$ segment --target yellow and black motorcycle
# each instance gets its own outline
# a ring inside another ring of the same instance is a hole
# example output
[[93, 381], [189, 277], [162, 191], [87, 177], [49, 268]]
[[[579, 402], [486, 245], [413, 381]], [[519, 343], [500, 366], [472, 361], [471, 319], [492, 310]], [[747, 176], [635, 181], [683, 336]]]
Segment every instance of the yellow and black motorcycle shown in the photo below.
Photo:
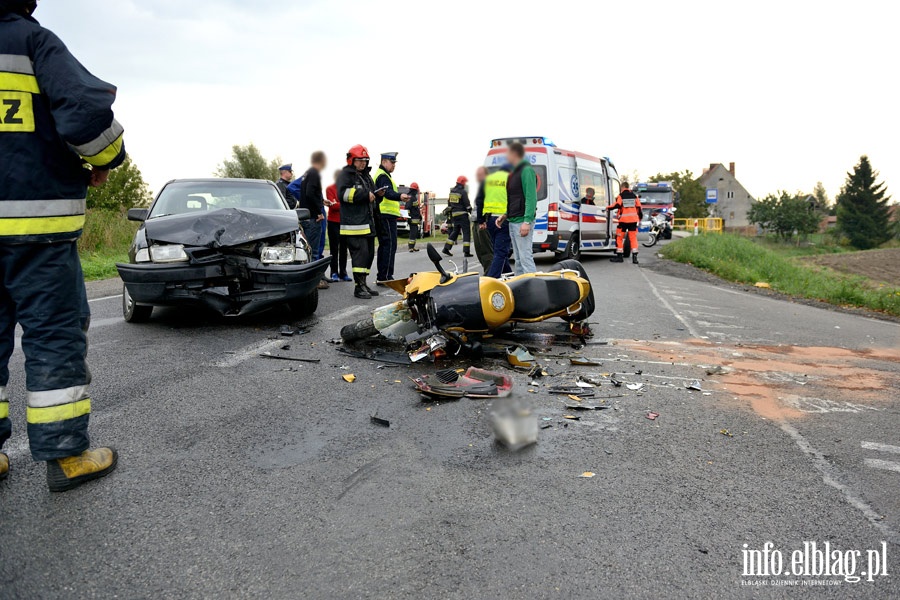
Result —
[[385, 282], [388, 286], [404, 296], [401, 300], [376, 309], [371, 317], [343, 328], [340, 336], [347, 342], [355, 342], [377, 335], [406, 344], [413, 362], [429, 357], [437, 357], [476, 347], [481, 336], [510, 323], [532, 323], [559, 317], [579, 330], [594, 311], [594, 297], [590, 282], [583, 266], [578, 261], [568, 260], [557, 264], [551, 272], [530, 274], [499, 279], [485, 277], [473, 272], [446, 272], [439, 252], [429, 243], [426, 250], [437, 271], [417, 273], [407, 279]]

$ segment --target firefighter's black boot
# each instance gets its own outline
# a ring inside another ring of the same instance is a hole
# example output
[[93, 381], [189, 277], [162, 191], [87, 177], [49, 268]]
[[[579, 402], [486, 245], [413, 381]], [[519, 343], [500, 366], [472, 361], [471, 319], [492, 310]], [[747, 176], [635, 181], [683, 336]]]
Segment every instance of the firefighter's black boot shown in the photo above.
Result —
[[442, 251], [445, 255], [449, 256], [453, 256], [451, 252], [452, 246], [452, 244], [446, 242]]
[[356, 285], [354, 293], [354, 297], [361, 299], [371, 299], [372, 296], [367, 289], [365, 283], [365, 277], [359, 274], [354, 274], [354, 278]]
[[374, 297], [380, 295], [380, 292], [368, 286], [366, 282], [364, 280], [363, 285], [363, 286], [370, 296]]
[[9, 471], [9, 460], [7, 454], [0, 453], [0, 480], [6, 479], [8, 475]]
[[610, 262], [615, 263], [623, 263], [624, 261], [622, 254], [617, 253], [614, 257], [610, 259]]
[[111, 448], [98, 448], [94, 450], [88, 450], [77, 456], [47, 461], [47, 480], [50, 492], [63, 492], [74, 488], [94, 479], [106, 476], [116, 468], [117, 462], [117, 451]]
[[639, 264], [638, 257], [638, 253], [633, 253], [632, 256], [632, 261], [634, 265], [638, 265]]

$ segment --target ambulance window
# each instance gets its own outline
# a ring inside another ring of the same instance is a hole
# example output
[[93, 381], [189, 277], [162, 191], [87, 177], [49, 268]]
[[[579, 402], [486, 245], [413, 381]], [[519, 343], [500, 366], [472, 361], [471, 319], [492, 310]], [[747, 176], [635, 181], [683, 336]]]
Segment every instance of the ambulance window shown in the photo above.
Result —
[[610, 179], [610, 186], [612, 197], [615, 198], [619, 196], [621, 190], [619, 181], [616, 179]]
[[603, 174], [580, 170], [578, 172], [579, 183], [582, 197], [585, 197], [588, 188], [593, 188], [595, 192], [593, 205], [597, 206], [605, 206], [608, 204], [607, 199], [607, 192]]

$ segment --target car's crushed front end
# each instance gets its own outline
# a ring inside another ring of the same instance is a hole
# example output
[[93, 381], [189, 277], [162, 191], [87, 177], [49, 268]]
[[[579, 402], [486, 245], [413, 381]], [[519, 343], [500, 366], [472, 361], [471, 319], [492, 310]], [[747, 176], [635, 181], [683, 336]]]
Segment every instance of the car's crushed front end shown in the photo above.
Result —
[[209, 212], [203, 215], [177, 215], [148, 220], [137, 236], [131, 254], [131, 263], [116, 265], [132, 302], [155, 306], [205, 306], [225, 316], [236, 316], [260, 311], [277, 304], [293, 304], [303, 302], [313, 295], [329, 264], [328, 258], [312, 262], [310, 249], [301, 232], [296, 212], [288, 211], [248, 211], [232, 208]]

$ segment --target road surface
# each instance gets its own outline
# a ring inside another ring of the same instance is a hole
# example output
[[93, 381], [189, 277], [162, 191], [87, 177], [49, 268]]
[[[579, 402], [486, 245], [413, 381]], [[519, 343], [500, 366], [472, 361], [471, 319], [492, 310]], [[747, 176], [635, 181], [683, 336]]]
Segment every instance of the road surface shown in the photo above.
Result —
[[[284, 311], [227, 323], [190, 311], [158, 310], [149, 325], [124, 324], [116, 285], [92, 284], [93, 441], [120, 449], [119, 469], [109, 477], [64, 495], [48, 494], [43, 465], [31, 462], [24, 434], [23, 357], [18, 350], [12, 359], [13, 437], [6, 446], [13, 466], [9, 480], [0, 484], [0, 595], [4, 598], [797, 598], [897, 598], [900, 566], [900, 326], [669, 275], [647, 251], [641, 268], [591, 257], [585, 260], [599, 299], [594, 328], [599, 341], [580, 352], [603, 363], [598, 367], [570, 367], [566, 358], [543, 358], [544, 365], [570, 383], [581, 372], [619, 373], [627, 381], [645, 383], [639, 393], [604, 382], [597, 392], [612, 408], [566, 422], [564, 402], [517, 374], [516, 393], [533, 400], [544, 425], [537, 445], [513, 455], [494, 444], [485, 400], [426, 404], [414, 393], [406, 377], [432, 371], [434, 367], [392, 368], [339, 354], [334, 340], [343, 324], [361, 318], [377, 303], [354, 300], [350, 283], [331, 286], [306, 334], [282, 339], [278, 329], [291, 318]], [[791, 553], [810, 541], [843, 553], [862, 551], [858, 572], [866, 570], [866, 550], [886, 550], [888, 573], [850, 584], [842, 577], [744, 576], [746, 550], [762, 550], [768, 541], [790, 564]], [[290, 355], [321, 358], [320, 364], [281, 362], [257, 357], [288, 343]], [[426, 267], [423, 253], [398, 255], [398, 273]], [[391, 429], [375, 427], [368, 418], [375, 413], [391, 421]], [[684, 388], [699, 378], [703, 392]], [[556, 357], [575, 351], [556, 346]]]

